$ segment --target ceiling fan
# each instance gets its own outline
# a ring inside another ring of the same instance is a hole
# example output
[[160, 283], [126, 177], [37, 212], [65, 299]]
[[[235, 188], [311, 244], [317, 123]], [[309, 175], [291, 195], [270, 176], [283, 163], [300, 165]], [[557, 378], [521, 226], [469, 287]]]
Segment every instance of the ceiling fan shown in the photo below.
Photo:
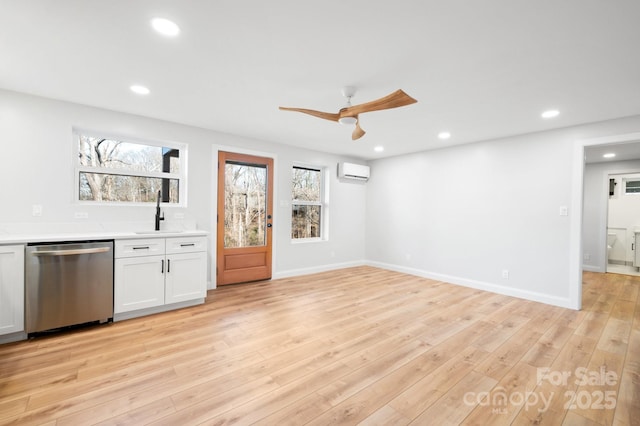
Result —
[[357, 105], [351, 105], [351, 99], [355, 93], [355, 87], [349, 86], [342, 89], [342, 93], [347, 99], [347, 104], [337, 113], [330, 113], [308, 109], [283, 107], [279, 107], [280, 110], [300, 112], [328, 120], [339, 122], [340, 124], [351, 125], [355, 124], [355, 128], [352, 134], [352, 140], [356, 140], [364, 136], [365, 132], [360, 126], [358, 116], [362, 113], [401, 107], [412, 104], [418, 101], [401, 90], [398, 90], [386, 96], [376, 100]]

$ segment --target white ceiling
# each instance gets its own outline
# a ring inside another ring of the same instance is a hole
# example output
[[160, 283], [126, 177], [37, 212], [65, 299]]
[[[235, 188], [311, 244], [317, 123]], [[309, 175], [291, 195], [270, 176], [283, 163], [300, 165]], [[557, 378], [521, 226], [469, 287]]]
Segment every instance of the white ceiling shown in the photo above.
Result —
[[[325, 0], [317, 3], [297, 0], [165, 0], [0, 0], [0, 87], [13, 90], [192, 125], [254, 138], [369, 159], [640, 114], [640, 1], [636, 0], [445, 0]], [[370, 101], [401, 88], [420, 102], [403, 108], [364, 114], [359, 118], [367, 134], [356, 142], [350, 140], [351, 128], [302, 114], [277, 110], [279, 105], [337, 112], [344, 102], [339, 89], [348, 84], [358, 88], [353, 104]], [[183, 32], [172, 40], [154, 33], [148, 21], [157, 16], [174, 20]], [[127, 89], [135, 83], [149, 86], [151, 94], [143, 98]], [[539, 113], [552, 107], [561, 111], [556, 119], [542, 120]], [[453, 133], [449, 141], [439, 141], [436, 135], [444, 129]], [[384, 153], [373, 152], [376, 145], [384, 145]]]
[[[640, 141], [633, 142], [627, 143], [590, 146], [585, 148], [585, 161], [587, 164], [591, 163], [614, 162], [640, 159]], [[604, 158], [604, 155], [610, 153], [615, 154], [615, 156], [610, 158]]]

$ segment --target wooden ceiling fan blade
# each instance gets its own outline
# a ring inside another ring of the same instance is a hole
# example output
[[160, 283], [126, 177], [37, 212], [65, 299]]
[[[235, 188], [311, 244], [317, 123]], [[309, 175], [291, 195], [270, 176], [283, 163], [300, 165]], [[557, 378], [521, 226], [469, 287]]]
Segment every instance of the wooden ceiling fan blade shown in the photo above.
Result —
[[337, 122], [340, 117], [339, 113], [329, 113], [315, 110], [298, 108], [279, 107], [280, 110], [289, 111], [299, 112], [314, 116], [320, 118], [328, 120]]
[[400, 107], [412, 104], [418, 101], [407, 94], [403, 90], [399, 89], [391, 94], [379, 99], [369, 102], [348, 107], [341, 110], [340, 115], [356, 115], [361, 113], [382, 110]]
[[361, 128], [359, 122], [359, 118], [357, 122], [356, 122], [354, 131], [352, 133], [352, 140], [356, 140], [360, 138], [365, 135], [366, 132]]

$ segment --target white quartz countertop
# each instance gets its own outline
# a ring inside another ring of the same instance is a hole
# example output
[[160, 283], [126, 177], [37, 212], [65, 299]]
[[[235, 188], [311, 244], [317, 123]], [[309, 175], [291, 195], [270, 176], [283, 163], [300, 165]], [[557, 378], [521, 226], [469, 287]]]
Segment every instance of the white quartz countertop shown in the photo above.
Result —
[[163, 230], [159, 231], [124, 231], [120, 232], [104, 231], [82, 232], [70, 232], [70, 231], [46, 233], [46, 232], [7, 234], [0, 234], [0, 244], [23, 244], [43, 242], [56, 242], [77, 241], [100, 240], [138, 239], [157, 238], [180, 237], [188, 237], [207, 236], [209, 232], [200, 230], [190, 230], [180, 231]]

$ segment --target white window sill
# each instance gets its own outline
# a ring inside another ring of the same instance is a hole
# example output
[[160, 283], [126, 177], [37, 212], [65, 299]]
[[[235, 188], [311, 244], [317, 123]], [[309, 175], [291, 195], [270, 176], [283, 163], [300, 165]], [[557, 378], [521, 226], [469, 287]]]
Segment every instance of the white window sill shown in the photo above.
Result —
[[291, 239], [291, 243], [294, 244], [301, 244], [316, 243], [320, 243], [328, 241], [326, 240], [328, 239], [320, 238], [302, 238], [300, 239]]

